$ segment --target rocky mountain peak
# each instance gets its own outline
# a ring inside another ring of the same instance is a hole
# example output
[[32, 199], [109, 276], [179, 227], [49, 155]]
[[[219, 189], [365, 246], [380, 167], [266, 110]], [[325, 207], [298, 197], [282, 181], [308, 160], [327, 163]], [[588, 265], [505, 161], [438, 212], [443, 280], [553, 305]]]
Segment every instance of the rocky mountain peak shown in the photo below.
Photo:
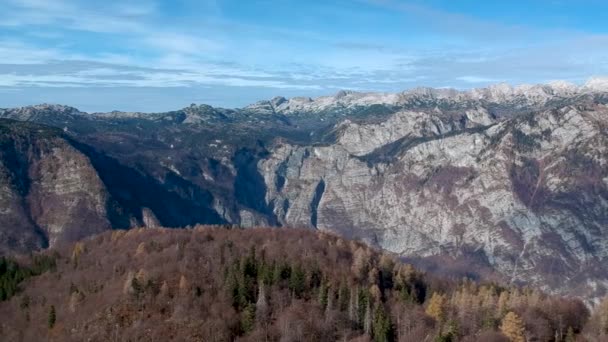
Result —
[[570, 82], [565, 81], [561, 80], [556, 80], [558, 81], [552, 81], [548, 83], [548, 87], [549, 86], [555, 91], [565, 94], [572, 94], [577, 92], [579, 88], [578, 86]]
[[607, 92], [608, 90], [608, 77], [595, 77], [588, 80], [583, 87], [583, 89], [594, 91]]
[[471, 101], [477, 102], [481, 101], [500, 104], [517, 102], [521, 106], [537, 106], [542, 105], [553, 99], [573, 97], [581, 94], [608, 91], [608, 79], [596, 78], [588, 81], [585, 85], [580, 87], [565, 81], [554, 81], [547, 84], [528, 84], [513, 86], [507, 83], [491, 85], [485, 88], [477, 88], [469, 90], [458, 90], [450, 88], [442, 88], [418, 87], [399, 93], [364, 93], [344, 90], [340, 91], [333, 96], [323, 96], [313, 99], [306, 97], [297, 97], [289, 99], [281, 98], [275, 98], [269, 101], [261, 101], [244, 109], [262, 113], [270, 111], [283, 114], [306, 113], [319, 113], [333, 108], [350, 109], [357, 107], [376, 105], [403, 106], [408, 107], [430, 104], [437, 100], [449, 103], [464, 103]]

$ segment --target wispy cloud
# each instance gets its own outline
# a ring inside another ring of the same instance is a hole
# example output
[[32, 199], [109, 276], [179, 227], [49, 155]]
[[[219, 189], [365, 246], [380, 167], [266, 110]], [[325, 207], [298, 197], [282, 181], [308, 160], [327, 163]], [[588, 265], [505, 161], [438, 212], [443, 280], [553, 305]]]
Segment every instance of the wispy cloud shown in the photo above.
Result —
[[462, 81], [468, 83], [486, 83], [496, 82], [500, 81], [492, 78], [491, 78], [476, 76], [458, 76], [460, 77], [456, 77], [456, 80]]
[[[342, 88], [369, 91], [397, 91], [421, 85], [429, 86], [474, 87], [502, 81], [517, 83], [562, 79], [579, 81], [594, 74], [608, 74], [608, 39], [605, 35], [584, 33], [576, 29], [558, 29], [503, 22], [434, 6], [422, 1], [376, 0], [357, 0], [334, 3], [312, 1], [304, 5], [294, 0], [246, 2], [205, 0], [189, 1], [148, 0], [93, 2], [86, 0], [0, 0], [3, 19], [0, 24], [0, 90], [4, 93], [23, 94], [23, 101], [47, 100], [52, 97], [72, 99], [76, 91], [83, 100], [86, 90], [111, 95], [123, 103], [153, 103], [146, 95], [177, 102], [188, 98], [230, 102], [221, 105], [234, 106], [266, 96], [293, 94], [306, 95], [330, 93]], [[0, 96], [0, 102], [14, 103], [18, 96]], [[125, 94], [139, 96], [138, 101], [125, 102]], [[163, 89], [173, 97], [161, 96]]]
[[8, 5], [4, 10], [4, 15], [11, 19], [0, 24], [0, 26], [32, 26], [55, 25], [63, 29], [77, 30], [101, 33], [145, 32], [145, 27], [138, 22], [133, 20], [132, 15], [117, 8], [101, 8], [98, 6], [86, 6], [76, 1], [55, 0], [51, 1], [41, 0], [8, 0]]

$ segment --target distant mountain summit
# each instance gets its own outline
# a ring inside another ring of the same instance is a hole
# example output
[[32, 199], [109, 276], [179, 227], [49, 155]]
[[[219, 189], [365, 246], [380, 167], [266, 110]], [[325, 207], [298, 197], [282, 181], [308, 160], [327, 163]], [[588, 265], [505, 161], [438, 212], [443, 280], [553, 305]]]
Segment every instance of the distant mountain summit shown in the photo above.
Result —
[[343, 90], [332, 96], [324, 96], [314, 99], [303, 97], [296, 97], [288, 100], [282, 97], [276, 97], [269, 101], [262, 101], [244, 108], [250, 110], [263, 112], [268, 111], [285, 114], [295, 114], [303, 112], [321, 112], [329, 109], [350, 108], [358, 106], [383, 105], [393, 106], [416, 105], [417, 101], [441, 100], [445, 102], [480, 101], [497, 104], [519, 102], [529, 105], [540, 105], [552, 100], [597, 92], [603, 92], [608, 90], [608, 78], [592, 78], [585, 85], [580, 86], [564, 81], [556, 81], [545, 84], [512, 86], [506, 83], [492, 85], [486, 88], [478, 88], [470, 90], [459, 90], [447, 88], [438, 89], [422, 87], [409, 90], [399, 93], [365, 93]]

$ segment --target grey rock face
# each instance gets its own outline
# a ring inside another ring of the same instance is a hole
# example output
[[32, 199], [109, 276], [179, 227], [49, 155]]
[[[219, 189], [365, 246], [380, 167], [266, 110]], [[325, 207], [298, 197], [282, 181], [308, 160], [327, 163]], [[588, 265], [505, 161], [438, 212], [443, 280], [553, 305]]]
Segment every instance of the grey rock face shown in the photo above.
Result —
[[[282, 225], [312, 227], [358, 238], [404, 256], [426, 256], [447, 255], [455, 257], [471, 251], [508, 280], [532, 282], [549, 290], [570, 290], [577, 287], [589, 294], [598, 290], [598, 284], [607, 285], [608, 235], [608, 144], [606, 132], [608, 125], [608, 110], [604, 104], [587, 108], [565, 107], [488, 125], [464, 125], [458, 132], [449, 136], [441, 136], [450, 131], [439, 117], [422, 113], [398, 113], [380, 125], [360, 125], [347, 122], [341, 124], [338, 142], [329, 146], [300, 146], [280, 144], [273, 148], [270, 156], [258, 164], [268, 186], [267, 203], [274, 203], [274, 213]], [[383, 151], [383, 147], [405, 137], [399, 149]], [[486, 124], [490, 120], [483, 115], [472, 115], [479, 122]], [[384, 153], [391, 153], [383, 158], [375, 158]]]
[[107, 219], [106, 205], [108, 197], [108, 193], [88, 158], [68, 143], [55, 130], [39, 127], [31, 127], [25, 124], [3, 122], [0, 126], [2, 131], [0, 155], [0, 173], [2, 174], [0, 202], [0, 224], [3, 228], [0, 247], [3, 251], [12, 250], [26, 251], [38, 247], [52, 246], [60, 241], [74, 241], [110, 228], [110, 223]]

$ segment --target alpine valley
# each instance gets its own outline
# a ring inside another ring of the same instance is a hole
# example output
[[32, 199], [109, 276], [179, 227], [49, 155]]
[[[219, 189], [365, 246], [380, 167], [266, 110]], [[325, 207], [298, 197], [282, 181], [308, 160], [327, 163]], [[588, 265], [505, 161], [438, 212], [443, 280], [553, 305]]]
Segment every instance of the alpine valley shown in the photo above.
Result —
[[552, 293], [571, 294], [587, 299], [600, 298], [608, 287], [608, 81], [594, 78], [581, 87], [562, 82], [540, 85], [511, 87], [505, 84], [467, 91], [421, 88], [394, 94], [362, 93], [343, 91], [333, 96], [315, 98], [272, 98], [237, 110], [198, 105], [166, 113], [87, 113], [61, 105], [42, 105], [0, 110], [0, 253], [21, 253], [71, 242], [108, 230], [158, 226], [183, 227], [206, 224], [301, 227], [331, 232], [394, 253], [422, 268], [459, 277], [498, 279], [516, 284], [530, 284]]

